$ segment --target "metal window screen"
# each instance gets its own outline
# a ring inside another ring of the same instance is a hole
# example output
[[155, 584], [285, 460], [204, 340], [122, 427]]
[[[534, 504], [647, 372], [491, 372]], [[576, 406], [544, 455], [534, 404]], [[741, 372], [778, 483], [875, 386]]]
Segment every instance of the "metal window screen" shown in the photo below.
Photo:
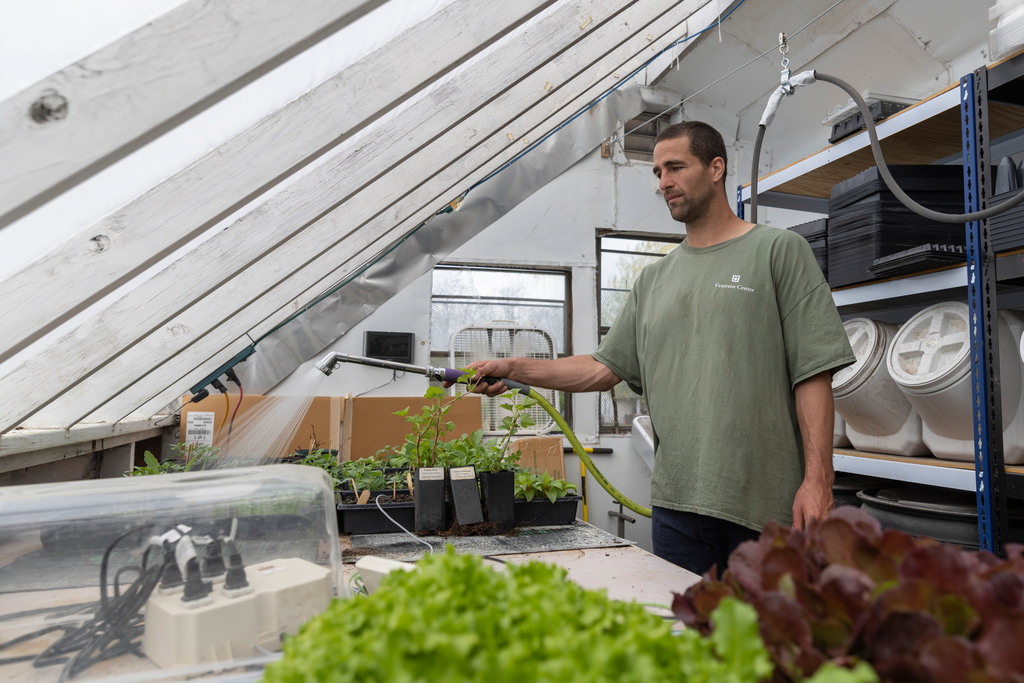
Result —
[[452, 338], [453, 333], [468, 322], [497, 321], [514, 321], [518, 324], [552, 331], [556, 351], [565, 352], [565, 301], [505, 300], [434, 295], [431, 304], [431, 351], [447, 351], [446, 343]]
[[[553, 335], [545, 330], [533, 327], [497, 325], [462, 327], [451, 336], [449, 348], [449, 365], [455, 368], [463, 368], [476, 361], [516, 357], [550, 360], [558, 357]], [[505, 399], [485, 397], [482, 402], [482, 423], [486, 434], [501, 434], [501, 420], [510, 413], [500, 407]], [[536, 423], [534, 428], [521, 430], [518, 435], [534, 435], [548, 433], [556, 425], [549, 415], [538, 405], [528, 410]], [[537, 388], [537, 392], [553, 405], [558, 406], [557, 391]], [[458, 387], [452, 387], [453, 396]]]

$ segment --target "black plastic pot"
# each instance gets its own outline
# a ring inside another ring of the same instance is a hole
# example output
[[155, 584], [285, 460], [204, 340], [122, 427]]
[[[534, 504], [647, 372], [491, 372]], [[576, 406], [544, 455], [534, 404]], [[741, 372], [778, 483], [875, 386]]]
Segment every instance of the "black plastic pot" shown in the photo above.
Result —
[[394, 523], [396, 522], [406, 529], [411, 530], [415, 523], [415, 502], [385, 503], [381, 502], [381, 507], [393, 518], [394, 522], [388, 519], [374, 503], [363, 505], [337, 504], [338, 528], [342, 533], [353, 534], [401, 533], [402, 529]]
[[447, 473], [446, 468], [416, 468], [414, 476], [415, 531], [428, 531], [443, 530], [448, 528], [448, 518], [446, 506], [446, 495]]
[[514, 497], [514, 471], [502, 471], [500, 472], [483, 472], [479, 474], [481, 493], [484, 504], [487, 521], [495, 526], [499, 532], [504, 533], [509, 531], [515, 526]]
[[582, 496], [565, 496], [552, 503], [545, 497], [536, 497], [529, 502], [524, 499], [516, 499], [514, 506], [514, 521], [516, 525], [524, 524], [538, 526], [551, 526], [572, 524], [576, 517], [577, 505], [582, 500]]

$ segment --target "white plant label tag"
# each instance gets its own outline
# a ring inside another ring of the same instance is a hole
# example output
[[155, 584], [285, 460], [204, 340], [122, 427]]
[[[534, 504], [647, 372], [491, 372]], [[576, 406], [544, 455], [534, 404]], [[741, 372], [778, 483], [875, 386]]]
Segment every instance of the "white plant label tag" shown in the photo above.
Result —
[[215, 416], [215, 412], [190, 412], [187, 417], [186, 432], [184, 441], [186, 444], [195, 443], [206, 446], [213, 446]]
[[476, 478], [475, 467], [473, 466], [468, 466], [464, 467], [450, 468], [450, 476], [452, 480], [468, 480]]
[[444, 480], [445, 476], [444, 468], [436, 467], [432, 468], [419, 468], [419, 481], [425, 481]]

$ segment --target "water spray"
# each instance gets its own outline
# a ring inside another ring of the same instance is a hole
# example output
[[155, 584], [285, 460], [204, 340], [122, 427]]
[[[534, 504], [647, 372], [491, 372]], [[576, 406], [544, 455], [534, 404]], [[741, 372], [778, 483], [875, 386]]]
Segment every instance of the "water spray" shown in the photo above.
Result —
[[[565, 420], [545, 398], [529, 386], [509, 379], [488, 376], [482, 378], [479, 382], [490, 385], [502, 382], [510, 389], [534, 400], [546, 411], [559, 427], [572, 446], [575, 454], [579, 456], [592, 476], [616, 501], [637, 514], [650, 518], [651, 510], [632, 501], [619, 492], [604, 476], [596, 466]], [[473, 373], [457, 369], [427, 366], [419, 366], [347, 354], [331, 352], [316, 364], [317, 369], [329, 376], [340, 363], [351, 363], [384, 369], [423, 375], [438, 381], [469, 384]]]

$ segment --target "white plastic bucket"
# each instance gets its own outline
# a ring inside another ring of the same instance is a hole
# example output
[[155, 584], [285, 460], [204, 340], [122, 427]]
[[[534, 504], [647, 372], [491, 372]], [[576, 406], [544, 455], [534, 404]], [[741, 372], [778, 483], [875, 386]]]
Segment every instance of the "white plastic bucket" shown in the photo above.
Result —
[[[971, 366], [968, 305], [958, 302], [947, 302], [924, 309], [909, 320], [898, 333], [887, 355], [887, 366], [892, 377], [923, 419], [923, 441], [937, 458], [964, 461], [974, 461], [974, 424], [972, 414]], [[1016, 311], [1002, 310], [998, 312], [1000, 377], [1003, 426], [1004, 459], [1007, 464], [1024, 463], [1024, 404], [1020, 347], [1024, 323], [1024, 315]]]
[[834, 375], [832, 384], [836, 410], [846, 422], [846, 436], [855, 448], [863, 451], [912, 456], [928, 454], [928, 449], [923, 440], [921, 418], [890, 376], [884, 361], [888, 347], [899, 329], [896, 325], [863, 318], [856, 318], [845, 322], [844, 327], [857, 361]]
[[846, 427], [845, 422], [841, 415], [835, 411], [834, 417], [833, 448], [843, 448], [852, 446], [846, 435]]

